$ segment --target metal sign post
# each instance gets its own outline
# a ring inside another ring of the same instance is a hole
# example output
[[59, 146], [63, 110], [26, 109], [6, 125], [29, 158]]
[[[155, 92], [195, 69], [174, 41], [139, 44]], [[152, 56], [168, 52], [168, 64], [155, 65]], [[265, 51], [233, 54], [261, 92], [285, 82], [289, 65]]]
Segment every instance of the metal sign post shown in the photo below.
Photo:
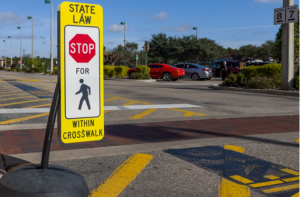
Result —
[[281, 89], [286, 90], [292, 90], [293, 79], [294, 75], [294, 22], [298, 22], [298, 5], [292, 5], [294, 4], [294, 0], [283, 0], [283, 7], [281, 8], [274, 9], [274, 25], [281, 24], [282, 24], [282, 41], [281, 64]]
[[149, 46], [149, 42], [146, 41], [144, 45], [145, 59], [145, 74], [147, 74], [147, 52], [148, 52], [150, 47]]

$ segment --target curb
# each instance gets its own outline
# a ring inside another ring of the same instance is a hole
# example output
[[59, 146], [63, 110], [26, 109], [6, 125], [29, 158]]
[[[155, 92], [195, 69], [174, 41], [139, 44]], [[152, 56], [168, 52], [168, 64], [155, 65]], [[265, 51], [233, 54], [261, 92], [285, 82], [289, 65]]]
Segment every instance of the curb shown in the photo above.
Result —
[[280, 90], [273, 90], [255, 89], [247, 89], [234, 87], [218, 86], [211, 86], [212, 89], [219, 90], [233, 91], [240, 92], [257, 93], [262, 94], [279, 95], [286, 96], [290, 96], [299, 97], [299, 92], [282, 91]]
[[6, 172], [4, 165], [4, 160], [3, 162], [2, 157], [0, 153], [0, 180], [1, 178]]

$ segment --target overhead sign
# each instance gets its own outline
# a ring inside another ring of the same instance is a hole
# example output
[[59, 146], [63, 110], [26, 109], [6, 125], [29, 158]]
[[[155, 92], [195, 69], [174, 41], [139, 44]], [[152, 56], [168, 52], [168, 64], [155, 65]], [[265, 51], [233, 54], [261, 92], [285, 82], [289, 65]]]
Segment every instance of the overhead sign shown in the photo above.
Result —
[[60, 90], [61, 94], [60, 101], [60, 107], [58, 115], [58, 137], [65, 143], [70, 143], [101, 140], [104, 136], [103, 85], [103, 63], [100, 59], [103, 55], [103, 11], [100, 5], [69, 2], [63, 2], [59, 7], [58, 14], [59, 34], [60, 84]]
[[292, 6], [286, 7], [274, 9], [274, 25], [281, 24], [289, 23], [298, 22], [298, 5], [294, 5]]

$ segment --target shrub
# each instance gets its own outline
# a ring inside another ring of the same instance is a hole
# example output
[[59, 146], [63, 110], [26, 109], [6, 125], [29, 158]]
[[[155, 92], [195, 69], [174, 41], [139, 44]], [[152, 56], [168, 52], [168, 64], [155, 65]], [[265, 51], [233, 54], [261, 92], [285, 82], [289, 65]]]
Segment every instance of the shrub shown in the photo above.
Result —
[[132, 79], [150, 79], [150, 74], [146, 73], [148, 74], [138, 73], [133, 73], [132, 75]]
[[[140, 65], [136, 67], [135, 68], [137, 73], [139, 73], [144, 74], [145, 72], [145, 66], [141, 65]], [[147, 73], [150, 73], [150, 67], [147, 67]]]
[[299, 76], [298, 75], [294, 77], [293, 82], [293, 88], [297, 89], [298, 91], [299, 89]]
[[228, 77], [228, 79], [226, 79], [223, 83], [226, 85], [231, 85], [229, 86], [233, 85], [237, 85], [237, 76], [235, 74], [231, 73], [230, 74]]
[[237, 84], [240, 85], [245, 85], [245, 76], [243, 74], [239, 73], [237, 75]]
[[5, 70], [5, 67], [0, 67], [0, 70]]
[[247, 80], [251, 79], [252, 77], [259, 76], [265, 76], [271, 78], [279, 77], [281, 74], [281, 64], [275, 63], [271, 63], [273, 64], [268, 64], [261, 66], [252, 66], [246, 67], [241, 69], [243, 74], [244, 74], [245, 78], [247, 78]]
[[20, 68], [16, 68], [16, 72], [20, 72]]
[[53, 71], [52, 74], [57, 74], [57, 69], [58, 71], [57, 67], [53, 67]]
[[248, 84], [250, 88], [265, 89], [272, 89], [279, 88], [280, 86], [275, 79], [266, 77], [267, 76], [254, 76], [256, 77], [252, 77], [248, 82]]
[[112, 77], [116, 74], [115, 73], [113, 66], [105, 65], [103, 70], [104, 72], [104, 76], [107, 77], [111, 78]]
[[114, 66], [114, 70], [115, 74], [116, 75], [120, 78], [122, 78], [127, 75], [127, 71], [130, 69], [126, 66]]

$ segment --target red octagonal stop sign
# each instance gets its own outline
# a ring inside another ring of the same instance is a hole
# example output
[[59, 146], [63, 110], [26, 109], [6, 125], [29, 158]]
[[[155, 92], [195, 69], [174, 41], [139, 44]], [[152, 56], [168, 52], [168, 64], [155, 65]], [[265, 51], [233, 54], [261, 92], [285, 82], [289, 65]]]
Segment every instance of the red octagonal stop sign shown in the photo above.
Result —
[[95, 55], [95, 43], [90, 37], [88, 34], [76, 34], [69, 42], [69, 53], [77, 63], [88, 63]]

